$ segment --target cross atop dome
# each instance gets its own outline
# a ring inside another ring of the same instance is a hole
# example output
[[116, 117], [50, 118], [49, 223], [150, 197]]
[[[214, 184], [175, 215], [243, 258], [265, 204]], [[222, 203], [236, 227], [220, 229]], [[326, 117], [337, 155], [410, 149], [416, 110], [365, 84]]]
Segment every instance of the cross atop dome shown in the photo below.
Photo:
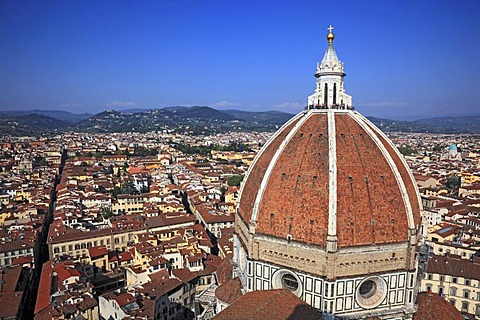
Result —
[[329, 43], [333, 43], [333, 41], [335, 37], [335, 36], [332, 31], [333, 31], [334, 27], [331, 25], [330, 24], [329, 28], [326, 29], [330, 31], [329, 32], [327, 36], [327, 39]]

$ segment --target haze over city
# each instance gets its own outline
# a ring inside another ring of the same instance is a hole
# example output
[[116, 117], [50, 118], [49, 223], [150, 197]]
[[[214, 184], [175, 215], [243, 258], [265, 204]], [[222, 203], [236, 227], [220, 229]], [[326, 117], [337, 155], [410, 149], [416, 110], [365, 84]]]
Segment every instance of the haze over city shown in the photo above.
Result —
[[354, 106], [365, 115], [396, 119], [410, 119], [434, 116], [477, 113], [480, 100], [480, 18], [480, 1], [352, 1], [330, 2], [326, 11], [325, 3], [317, 1], [153, 1], [138, 2], [122, 1], [84, 1], [24, 2], [4, 1], [0, 2], [0, 37], [2, 45], [0, 52], [0, 110], [47, 109], [95, 113], [108, 109], [156, 108], [183, 105], [205, 105], [221, 109], [260, 110], [277, 110], [293, 113], [302, 110], [306, 103], [305, 97], [313, 93], [315, 65], [322, 59], [325, 45], [326, 26], [333, 24], [335, 36], [335, 45], [346, 71], [346, 89], [354, 98]]

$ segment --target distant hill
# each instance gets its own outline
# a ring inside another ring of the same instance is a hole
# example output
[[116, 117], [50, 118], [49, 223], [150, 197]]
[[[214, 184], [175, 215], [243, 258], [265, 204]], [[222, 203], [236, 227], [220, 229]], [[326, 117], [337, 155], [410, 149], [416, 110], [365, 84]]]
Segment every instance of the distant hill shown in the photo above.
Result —
[[13, 116], [0, 113], [0, 135], [9, 135], [26, 136], [33, 135], [35, 136], [47, 133], [61, 131], [69, 127], [71, 125], [64, 121], [41, 115], [33, 114], [17, 116]]
[[384, 131], [416, 132], [431, 133], [480, 133], [480, 116], [475, 116], [447, 117], [431, 118], [412, 121], [405, 121], [382, 119], [372, 117], [368, 117], [374, 124]]
[[415, 123], [423, 125], [433, 126], [456, 132], [476, 133], [480, 133], [480, 115], [473, 115], [469, 116], [449, 117], [440, 117], [424, 119], [414, 121]]
[[275, 127], [284, 123], [283, 118], [276, 121], [269, 119], [268, 123], [253, 122], [244, 120], [236, 117], [223, 111], [204, 106], [195, 106], [193, 107], [177, 107], [157, 109], [153, 109], [142, 112], [134, 113], [126, 113], [118, 111], [105, 111], [85, 120], [81, 121], [71, 128], [73, 130], [92, 132], [107, 132], [118, 131], [122, 132], [135, 131], [144, 132], [148, 131], [171, 130], [185, 132], [189, 132], [193, 134], [206, 134], [218, 132], [223, 132], [231, 130], [273, 130]]
[[260, 123], [266, 123], [278, 125], [278, 124], [282, 124], [289, 120], [293, 115], [293, 114], [286, 113], [278, 111], [274, 111], [258, 112], [252, 111], [230, 110], [225, 110], [224, 112], [238, 119], [243, 119], [241, 120]]
[[92, 114], [87, 113], [77, 114], [65, 111], [55, 110], [45, 110], [33, 109], [31, 110], [20, 110], [4, 111], [0, 111], [0, 113], [7, 115], [14, 116], [38, 115], [46, 116], [55, 119], [71, 123], [76, 123], [92, 116]]
[[[158, 109], [136, 109], [120, 111], [107, 110], [74, 123], [63, 120], [55, 119], [53, 115], [64, 118], [74, 114], [62, 111], [51, 111], [33, 110], [39, 114], [30, 114], [26, 111], [4, 112], [0, 114], [0, 133], [16, 135], [36, 135], [49, 132], [68, 131], [91, 132], [142, 132], [167, 130], [177, 132], [187, 132], [191, 134], [209, 134], [230, 131], [274, 131], [291, 118], [293, 114], [276, 111], [259, 112], [236, 110], [219, 110], [204, 106], [195, 106], [193, 107], [170, 107]], [[369, 117], [371, 121], [383, 131], [446, 133], [480, 133], [480, 114], [468, 117], [444, 117], [424, 119], [413, 121], [404, 121], [384, 119]], [[51, 118], [39, 113], [52, 114]], [[86, 114], [72, 116], [84, 117]]]

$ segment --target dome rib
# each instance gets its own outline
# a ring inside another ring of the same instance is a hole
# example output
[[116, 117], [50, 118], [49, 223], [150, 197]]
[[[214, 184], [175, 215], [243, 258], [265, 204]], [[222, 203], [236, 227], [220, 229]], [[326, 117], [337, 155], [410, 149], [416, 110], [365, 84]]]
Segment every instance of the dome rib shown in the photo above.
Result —
[[[280, 154], [271, 173], [267, 186], [264, 191], [261, 203], [258, 209], [258, 217], [255, 232], [284, 239], [290, 234], [295, 241], [325, 246], [325, 241], [328, 228], [328, 183], [329, 179], [328, 168], [328, 137], [326, 112], [321, 113], [310, 113], [311, 115], [296, 132]], [[304, 159], [302, 162], [302, 156], [305, 152]]]
[[378, 133], [373, 132], [372, 128], [366, 124], [363, 117], [358, 117], [359, 113], [355, 111], [353, 118], [372, 138], [383, 155], [387, 160], [387, 162], [394, 173], [397, 182], [401, 192], [405, 207], [408, 219], [408, 225], [409, 229], [415, 229], [412, 208], [406, 187], [399, 170], [392, 156], [388, 151], [384, 144], [378, 137]]
[[[273, 154], [290, 130], [301, 117], [304, 116], [304, 113], [300, 113], [293, 117], [282, 126], [267, 142], [259, 152], [252, 163], [245, 177], [240, 189], [239, 196], [242, 200], [239, 204], [238, 209], [239, 216], [246, 224], [250, 223], [253, 208], [258, 190], [270, 160], [268, 155]], [[246, 181], [249, 181], [249, 186], [247, 192], [245, 192]]]
[[266, 187], [270, 178], [272, 171], [276, 164], [279, 156], [284, 150], [286, 145], [287, 145], [298, 130], [310, 117], [312, 113], [307, 113], [298, 121], [297, 121], [295, 125], [281, 143], [277, 149], [270, 162], [264, 175], [258, 191], [254, 205], [252, 214], [251, 221], [256, 222], [257, 220], [259, 208]]
[[333, 110], [328, 110], [328, 139], [329, 147], [328, 145], [329, 159], [329, 203], [328, 214], [327, 251], [336, 251], [338, 238], [337, 237], [337, 158], [336, 135], [335, 115]]
[[388, 151], [389, 154], [395, 154], [396, 156], [392, 158], [395, 163], [401, 177], [401, 179], [404, 183], [406, 188], [409, 200], [412, 210], [412, 215], [414, 223], [414, 226], [420, 225], [421, 221], [420, 214], [420, 210], [422, 209], [422, 205], [419, 191], [412, 173], [409, 169], [407, 162], [399, 152], [398, 150], [383, 132], [375, 126], [366, 118], [362, 115], [356, 111], [357, 116], [361, 118], [369, 128], [375, 132], [377, 136]]

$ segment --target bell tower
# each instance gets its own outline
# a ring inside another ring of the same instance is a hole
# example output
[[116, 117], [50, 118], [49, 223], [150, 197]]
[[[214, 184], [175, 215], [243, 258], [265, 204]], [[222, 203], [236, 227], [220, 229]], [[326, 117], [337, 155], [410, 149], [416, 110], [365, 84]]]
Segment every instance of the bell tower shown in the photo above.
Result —
[[338, 58], [334, 48], [333, 43], [335, 36], [333, 33], [333, 25], [326, 29], [330, 31], [327, 35], [328, 46], [321, 63], [317, 64], [315, 76], [317, 78], [315, 91], [312, 95], [308, 97], [307, 109], [353, 109], [352, 104], [352, 97], [345, 93], [344, 84], [344, 78], [346, 74], [344, 72], [344, 65]]

